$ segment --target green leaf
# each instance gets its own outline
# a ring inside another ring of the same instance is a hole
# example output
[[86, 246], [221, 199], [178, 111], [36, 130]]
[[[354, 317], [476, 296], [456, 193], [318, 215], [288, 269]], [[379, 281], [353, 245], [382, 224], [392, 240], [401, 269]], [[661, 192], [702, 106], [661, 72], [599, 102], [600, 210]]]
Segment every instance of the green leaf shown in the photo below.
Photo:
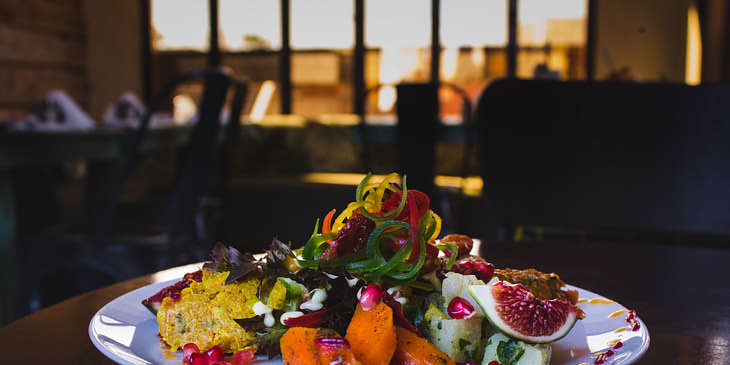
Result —
[[465, 347], [472, 344], [471, 343], [471, 342], [462, 338], [460, 338], [459, 341], [459, 347], [460, 351], [464, 351]]
[[502, 341], [498, 344], [496, 352], [497, 354], [498, 360], [501, 365], [513, 365], [517, 363], [525, 351], [519, 344], [519, 342], [511, 338], [508, 342]]

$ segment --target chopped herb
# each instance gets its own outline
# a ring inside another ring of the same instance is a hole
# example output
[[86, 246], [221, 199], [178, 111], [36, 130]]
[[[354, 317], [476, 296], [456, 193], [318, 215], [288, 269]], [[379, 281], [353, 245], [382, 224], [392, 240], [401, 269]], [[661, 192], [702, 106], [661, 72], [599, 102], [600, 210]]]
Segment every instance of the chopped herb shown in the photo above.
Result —
[[519, 344], [519, 342], [511, 338], [508, 342], [502, 341], [498, 344], [497, 351], [496, 351], [499, 363], [502, 365], [513, 365], [517, 363], [525, 351]]
[[472, 344], [471, 343], [471, 342], [462, 338], [460, 338], [459, 341], [459, 347], [460, 351], [464, 351], [465, 347]]
[[442, 324], [440, 320], [437, 325], [437, 327], [440, 331], [442, 328]]

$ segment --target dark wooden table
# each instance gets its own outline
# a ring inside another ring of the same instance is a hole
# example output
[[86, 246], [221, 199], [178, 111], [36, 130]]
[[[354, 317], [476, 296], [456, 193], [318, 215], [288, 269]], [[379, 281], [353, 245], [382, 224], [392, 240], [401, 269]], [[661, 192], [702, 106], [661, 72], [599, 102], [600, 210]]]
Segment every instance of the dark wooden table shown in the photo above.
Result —
[[[597, 242], [585, 243], [502, 243], [484, 244], [482, 250], [483, 256], [500, 267], [526, 268], [531, 267], [546, 271], [556, 271], [568, 283], [602, 294], [636, 310], [649, 329], [651, 337], [650, 349], [637, 364], [730, 364], [730, 250]], [[103, 364], [112, 362], [95, 349], [88, 337], [87, 328], [92, 315], [107, 302], [128, 291], [168, 277], [170, 273], [163, 272], [120, 283], [73, 298], [18, 320], [0, 329], [0, 341], [5, 349], [2, 363], [21, 363], [41, 356], [58, 364]]]

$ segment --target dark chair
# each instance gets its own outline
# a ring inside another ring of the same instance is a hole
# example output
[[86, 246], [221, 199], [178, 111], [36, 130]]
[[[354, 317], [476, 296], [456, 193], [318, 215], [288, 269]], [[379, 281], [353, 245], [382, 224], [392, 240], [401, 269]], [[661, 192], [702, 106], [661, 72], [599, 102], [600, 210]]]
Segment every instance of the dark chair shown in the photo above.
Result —
[[[99, 244], [104, 245], [115, 240], [109, 234], [121, 196], [131, 173], [134, 170], [141, 144], [148, 129], [149, 119], [154, 112], [170, 95], [174, 89], [183, 83], [204, 78], [204, 92], [201, 102], [198, 122], [194, 126], [188, 143], [182, 168], [179, 172], [170, 199], [159, 216], [160, 221], [154, 222], [163, 228], [166, 241], [197, 240], [205, 240], [206, 236], [196, 221], [196, 215], [200, 213], [201, 204], [210, 170], [217, 170], [217, 180], [214, 190], [218, 195], [222, 193], [230, 174], [232, 149], [240, 134], [240, 116], [247, 89], [246, 83], [219, 69], [209, 69], [188, 73], [169, 83], [151, 102], [130, 144], [117, 181], [113, 189], [108, 208], [94, 238]], [[220, 132], [219, 116], [228, 91], [232, 84], [234, 90], [231, 105], [231, 110], [224, 141], [221, 148], [217, 169], [208, 169]]]
[[[38, 294], [46, 288], [61, 287], [60, 293], [64, 295], [73, 294], [170, 266], [200, 259], [212, 243], [212, 237], [204, 218], [210, 215], [210, 206], [220, 206], [232, 165], [230, 155], [239, 133], [240, 115], [248, 84], [219, 68], [190, 72], [167, 84], [149, 105], [139, 127], [131, 136], [117, 180], [112, 190], [108, 205], [96, 230], [87, 238], [74, 240], [64, 236], [47, 238], [41, 242], [37, 239], [22, 244], [48, 250], [48, 254], [28, 253], [26, 266], [39, 259], [42, 264], [29, 271], [27, 290], [35, 292], [24, 295], [32, 301], [31, 310], [61, 298], [38, 299]], [[135, 167], [142, 144], [147, 133], [151, 116], [180, 84], [203, 79], [203, 95], [199, 107], [198, 122], [193, 126], [186, 148], [186, 154], [167, 203], [152, 209], [160, 214], [139, 212], [139, 216], [152, 217], [143, 230], [118, 227], [117, 209], [131, 173]], [[232, 87], [231, 111], [217, 166], [211, 166], [211, 160], [221, 135], [220, 115], [228, 93]], [[213, 186], [208, 187], [211, 173], [216, 176]]]
[[501, 80], [490, 85], [482, 94], [476, 112], [480, 129], [480, 159], [487, 207], [481, 218], [487, 225], [486, 239], [505, 239], [505, 227], [528, 225], [605, 230], [619, 230], [673, 234], [730, 235], [730, 90], [730, 85], [703, 85], [566, 82], [526, 80]]

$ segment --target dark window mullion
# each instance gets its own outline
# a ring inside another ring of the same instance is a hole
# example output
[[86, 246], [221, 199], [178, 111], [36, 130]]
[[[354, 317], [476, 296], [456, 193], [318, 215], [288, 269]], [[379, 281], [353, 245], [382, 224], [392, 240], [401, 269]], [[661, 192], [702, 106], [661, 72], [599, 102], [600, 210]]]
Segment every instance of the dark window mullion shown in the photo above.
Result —
[[432, 0], [431, 3], [432, 7], [431, 12], [431, 74], [431, 82], [436, 84], [438, 90], [438, 85], [440, 82], [440, 66], [441, 50], [439, 29], [440, 25], [440, 0]]
[[146, 105], [151, 102], [151, 71], [152, 67], [151, 44], [151, 7], [150, 0], [140, 0], [141, 20], [142, 29], [141, 33], [141, 47], [142, 81], [142, 99]]
[[218, 31], [219, 27], [218, 20], [218, 0], [209, 0], [209, 33], [210, 35], [209, 40], [208, 63], [208, 67], [217, 67], [221, 65], [221, 58]]
[[508, 0], [508, 33], [507, 56], [507, 76], [511, 78], [516, 77], [518, 44], [517, 43], [517, 32], [518, 0]]
[[364, 42], [364, 0], [354, 0], [354, 32], [355, 38], [353, 54], [353, 112], [361, 117], [364, 117], [365, 111], [365, 96], [366, 88], [365, 86], [364, 71], [365, 47]]
[[281, 114], [291, 114], [291, 97], [292, 93], [291, 76], [291, 58], [290, 35], [290, 0], [281, 0], [281, 47], [279, 63], [280, 102], [280, 108]]
[[586, 53], [585, 57], [586, 61], [585, 67], [586, 69], [586, 80], [593, 81], [595, 77], [595, 59], [596, 29], [596, 9], [597, 5], [596, 0], [588, 0], [587, 20]]
[[355, 41], [353, 53], [353, 112], [359, 116], [360, 121], [358, 125], [358, 129], [362, 140], [360, 155], [361, 160], [364, 171], [371, 171], [369, 155], [370, 156], [367, 131], [365, 119], [366, 99], [367, 95], [364, 72], [365, 52], [364, 36], [365, 28], [364, 23], [365, 19], [364, 0], [354, 0], [354, 11]]

